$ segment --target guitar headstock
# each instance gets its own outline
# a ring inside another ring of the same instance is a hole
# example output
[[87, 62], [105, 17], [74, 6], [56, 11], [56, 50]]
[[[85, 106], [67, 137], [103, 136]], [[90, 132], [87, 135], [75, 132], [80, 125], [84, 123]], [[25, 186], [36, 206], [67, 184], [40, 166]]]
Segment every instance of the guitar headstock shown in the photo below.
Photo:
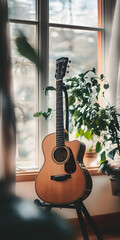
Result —
[[66, 67], [70, 67], [68, 65], [68, 61], [70, 64], [71, 61], [66, 57], [62, 57], [56, 60], [56, 71], [55, 75], [56, 79], [61, 79], [65, 76], [66, 72], [68, 73], [69, 72], [65, 70], [68, 68]]

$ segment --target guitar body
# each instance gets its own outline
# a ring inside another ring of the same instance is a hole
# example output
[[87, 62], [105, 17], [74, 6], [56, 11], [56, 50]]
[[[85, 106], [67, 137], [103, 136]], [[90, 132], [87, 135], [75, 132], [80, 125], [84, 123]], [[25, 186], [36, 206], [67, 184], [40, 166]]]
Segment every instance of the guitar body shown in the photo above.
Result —
[[43, 151], [45, 159], [44, 165], [42, 167], [36, 179], [35, 186], [37, 194], [42, 200], [49, 203], [60, 204], [72, 203], [78, 199], [84, 200], [90, 194], [92, 187], [92, 182], [91, 177], [88, 171], [83, 163], [83, 158], [85, 150], [85, 145], [77, 140], [69, 142], [65, 141], [64, 147], [56, 148], [56, 134], [54, 133], [47, 136], [43, 141]]

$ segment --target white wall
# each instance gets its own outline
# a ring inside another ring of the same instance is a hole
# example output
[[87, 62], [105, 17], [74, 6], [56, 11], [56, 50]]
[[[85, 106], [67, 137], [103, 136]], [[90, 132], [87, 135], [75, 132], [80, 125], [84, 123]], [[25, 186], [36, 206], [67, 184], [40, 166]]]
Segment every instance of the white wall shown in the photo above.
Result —
[[[88, 210], [91, 216], [92, 215], [96, 215], [112, 213], [116, 212], [120, 212], [120, 197], [118, 197], [112, 196], [110, 181], [108, 177], [109, 176], [94, 176], [92, 177], [93, 181], [93, 187], [92, 191], [90, 195], [84, 202], [84, 203]], [[37, 196], [35, 192], [34, 182], [17, 182], [16, 185], [16, 195], [21, 197], [31, 199], [32, 201], [37, 198]], [[56, 211], [61, 215], [66, 218], [75, 218], [77, 217], [76, 212], [74, 209], [53, 209]]]

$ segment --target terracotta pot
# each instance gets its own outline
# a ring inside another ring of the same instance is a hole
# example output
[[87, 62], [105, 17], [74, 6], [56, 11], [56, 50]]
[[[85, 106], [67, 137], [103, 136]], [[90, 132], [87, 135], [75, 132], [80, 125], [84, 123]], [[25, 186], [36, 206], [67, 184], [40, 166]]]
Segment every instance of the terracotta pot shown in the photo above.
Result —
[[88, 153], [90, 152], [86, 152], [84, 156], [84, 157], [83, 161], [86, 167], [93, 167], [94, 165], [94, 167], [98, 166], [97, 160], [96, 160], [97, 158], [97, 154], [94, 152]]
[[112, 194], [114, 196], [120, 196], [120, 184], [118, 182], [117, 183], [115, 178], [110, 178], [111, 182]]

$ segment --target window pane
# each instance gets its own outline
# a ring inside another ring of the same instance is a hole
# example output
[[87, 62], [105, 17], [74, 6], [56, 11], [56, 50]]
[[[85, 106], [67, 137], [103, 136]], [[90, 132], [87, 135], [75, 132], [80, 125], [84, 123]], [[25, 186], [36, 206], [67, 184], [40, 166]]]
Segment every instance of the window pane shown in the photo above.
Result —
[[49, 22], [51, 23], [55, 23], [64, 24], [89, 26], [97, 27], [98, 25], [98, 9], [97, 4], [98, 0], [57, 0], [49, 0], [49, 17], [50, 15]]
[[[69, 74], [66, 74], [66, 77], [69, 77], [78, 75], [78, 74], [94, 67], [97, 68], [97, 32], [88, 31], [59, 29], [57, 28], [50, 28], [50, 33], [49, 31], [50, 39], [50, 44], [49, 48], [50, 50], [49, 54], [50, 58], [49, 60], [50, 64], [49, 69], [49, 85], [54, 85], [55, 87], [55, 77], [56, 59], [60, 57], [66, 57], [70, 58], [72, 62], [71, 62], [69, 70]], [[55, 99], [55, 92], [50, 93], [49, 107], [52, 107], [55, 111], [55, 101], [52, 100]], [[53, 121], [49, 121], [49, 131], [51, 132], [55, 131], [55, 118], [54, 116]]]
[[36, 18], [36, 0], [8, 0], [8, 6], [9, 18], [18, 19], [31, 20], [35, 20]]
[[35, 113], [34, 106], [34, 94], [35, 74], [35, 66], [29, 61], [25, 58], [23, 57], [17, 52], [15, 43], [16, 33], [17, 35], [16, 27], [24, 31], [26, 36], [27, 36], [33, 46], [35, 45], [35, 32], [36, 30], [34, 26], [22, 25], [18, 24], [16, 25], [12, 23], [10, 25], [11, 34], [12, 56], [12, 63], [14, 91], [15, 104], [15, 108], [17, 123], [17, 167], [23, 168], [25, 167], [30, 168], [28, 167], [33, 167], [35, 164], [35, 121], [33, 117], [34, 111]]

